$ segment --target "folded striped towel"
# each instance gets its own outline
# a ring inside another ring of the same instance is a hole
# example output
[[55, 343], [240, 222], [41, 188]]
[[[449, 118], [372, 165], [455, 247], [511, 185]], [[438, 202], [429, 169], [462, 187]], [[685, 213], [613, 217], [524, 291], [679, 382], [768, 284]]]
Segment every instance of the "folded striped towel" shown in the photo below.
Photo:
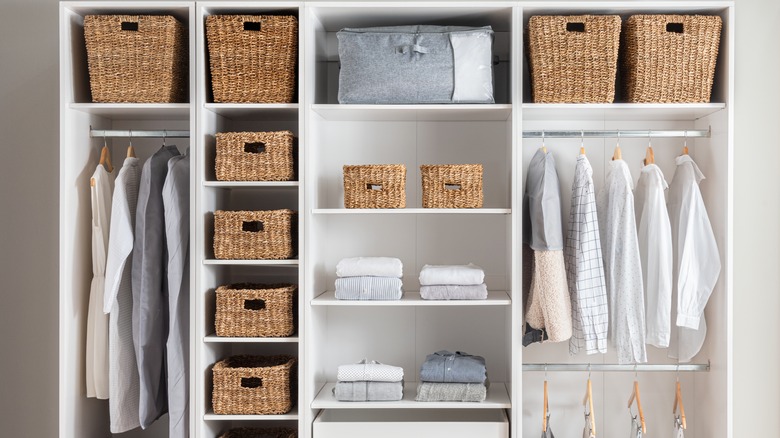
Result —
[[371, 276], [401, 278], [403, 275], [403, 266], [401, 260], [397, 258], [385, 257], [356, 257], [352, 258], [346, 258], [339, 261], [336, 267], [336, 275], [339, 277], [352, 277]]

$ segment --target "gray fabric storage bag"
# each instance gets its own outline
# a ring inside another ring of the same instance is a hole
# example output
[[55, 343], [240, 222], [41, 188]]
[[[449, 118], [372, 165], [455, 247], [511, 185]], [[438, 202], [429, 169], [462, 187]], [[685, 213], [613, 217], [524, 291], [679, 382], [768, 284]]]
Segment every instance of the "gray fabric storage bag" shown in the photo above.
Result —
[[346, 28], [337, 33], [339, 45], [340, 68], [338, 100], [343, 104], [466, 103], [494, 103], [493, 88], [492, 57], [493, 30], [489, 27], [437, 26], [423, 25], [365, 28]]

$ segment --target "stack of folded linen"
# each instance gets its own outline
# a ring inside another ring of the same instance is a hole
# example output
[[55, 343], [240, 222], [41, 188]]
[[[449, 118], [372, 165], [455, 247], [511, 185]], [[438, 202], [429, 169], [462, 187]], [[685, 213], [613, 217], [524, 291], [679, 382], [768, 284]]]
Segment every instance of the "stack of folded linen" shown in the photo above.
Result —
[[487, 298], [487, 288], [484, 282], [484, 271], [478, 266], [470, 263], [466, 265], [456, 265], [452, 266], [440, 265], [426, 265], [422, 268], [419, 278], [421, 286], [420, 293], [422, 299], [431, 300], [483, 300]]
[[389, 365], [382, 364], [376, 361], [369, 361], [365, 359], [356, 364], [342, 365], [338, 367], [337, 376], [338, 381], [333, 389], [333, 394], [338, 401], [397, 401], [403, 399], [403, 368]]
[[337, 264], [336, 271], [337, 279], [335, 283], [335, 298], [342, 300], [399, 300], [402, 296], [402, 277], [403, 265], [399, 259], [387, 257], [356, 257], [343, 259]]
[[489, 386], [484, 357], [470, 355], [463, 352], [452, 352], [443, 350], [427, 356], [421, 367], [420, 383], [418, 387], [416, 400], [420, 402], [447, 401], [480, 402], [486, 400], [487, 388]]

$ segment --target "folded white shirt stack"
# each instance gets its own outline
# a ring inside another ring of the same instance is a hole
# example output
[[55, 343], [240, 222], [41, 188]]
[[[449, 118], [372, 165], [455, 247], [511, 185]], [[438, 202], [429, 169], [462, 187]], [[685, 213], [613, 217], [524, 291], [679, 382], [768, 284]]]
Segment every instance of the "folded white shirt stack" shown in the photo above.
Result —
[[343, 259], [337, 264], [336, 271], [338, 278], [335, 283], [335, 299], [350, 300], [400, 300], [403, 294], [402, 283], [403, 267], [400, 259], [387, 257], [357, 257]]
[[431, 300], [475, 300], [487, 298], [487, 288], [484, 282], [484, 271], [478, 266], [471, 263], [467, 265], [425, 265], [420, 272], [419, 280], [421, 285], [420, 293], [422, 299]]
[[359, 363], [338, 366], [337, 382], [333, 390], [334, 397], [338, 400], [355, 402], [364, 401], [395, 401], [403, 399], [403, 368], [364, 359]]

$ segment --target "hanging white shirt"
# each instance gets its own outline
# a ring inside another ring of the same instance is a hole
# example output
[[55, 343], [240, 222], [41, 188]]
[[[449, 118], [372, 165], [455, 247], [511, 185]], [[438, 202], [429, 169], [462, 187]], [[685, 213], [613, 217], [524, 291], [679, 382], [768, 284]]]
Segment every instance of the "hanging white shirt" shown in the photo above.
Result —
[[113, 181], [111, 176], [100, 163], [93, 174], [90, 185], [92, 216], [91, 222], [92, 242], [92, 260], [93, 278], [91, 283], [87, 325], [86, 358], [86, 375], [87, 397], [95, 397], [99, 399], [107, 399], [109, 395], [108, 334], [108, 317], [103, 312], [106, 260], [111, 212], [111, 202]]
[[114, 433], [122, 433], [141, 426], [138, 413], [140, 384], [132, 333], [132, 293], [131, 280], [135, 219], [141, 169], [138, 158], [128, 156], [125, 160], [116, 180], [112, 203], [111, 230], [108, 247], [108, 257], [106, 267], [106, 281], [103, 311], [109, 314], [109, 395], [110, 431]]
[[704, 309], [716, 283], [721, 269], [720, 256], [715, 238], [700, 191], [699, 183], [705, 177], [689, 155], [676, 157], [677, 168], [669, 189], [668, 209], [671, 222], [675, 264], [674, 275], [673, 322], [669, 356], [683, 362], [689, 362], [700, 351], [706, 336], [706, 324], [704, 316]]
[[622, 160], [609, 161], [609, 168], [605, 183], [597, 198], [597, 207], [603, 254], [609, 313], [609, 338], [616, 348], [619, 363], [624, 364], [642, 362], [646, 362], [644, 297], [641, 266], [637, 233], [636, 228], [631, 176], [626, 163]]
[[672, 295], [672, 274], [673, 260], [671, 227], [664, 192], [668, 186], [659, 167], [653, 163], [642, 168], [634, 195], [639, 244], [645, 292], [646, 342], [659, 348], [668, 348], [670, 340]]

